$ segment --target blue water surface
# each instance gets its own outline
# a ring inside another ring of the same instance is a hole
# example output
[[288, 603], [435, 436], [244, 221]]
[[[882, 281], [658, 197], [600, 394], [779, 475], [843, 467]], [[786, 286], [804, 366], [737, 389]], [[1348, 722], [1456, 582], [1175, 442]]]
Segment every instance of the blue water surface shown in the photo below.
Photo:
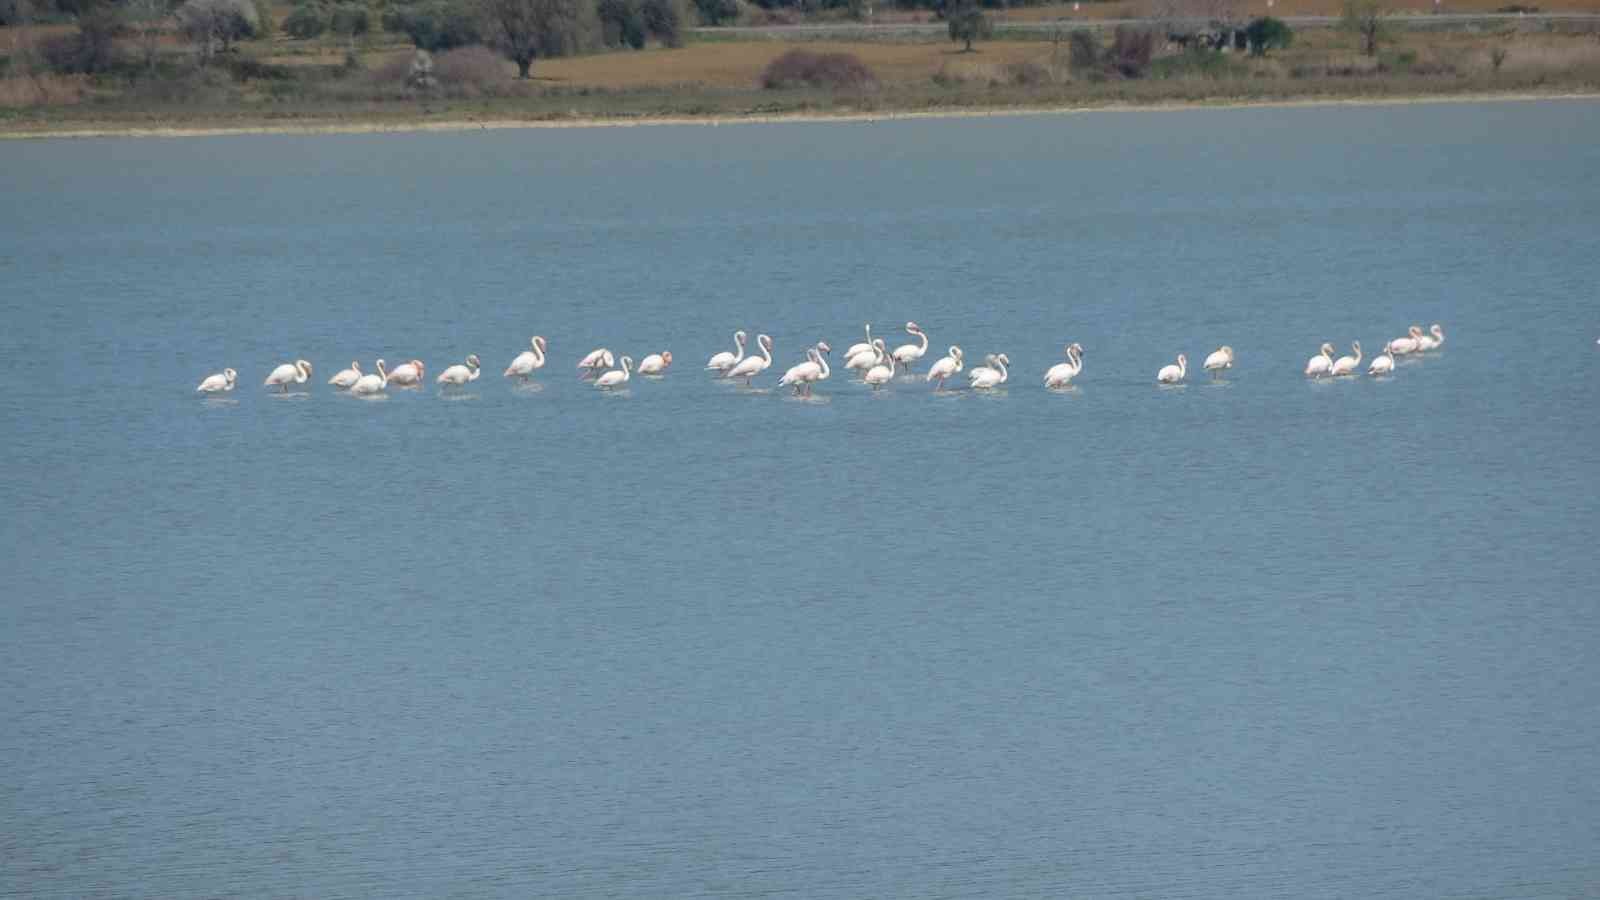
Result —
[[[990, 119], [386, 135], [0, 141], [0, 347], [8, 372], [0, 407], [0, 895], [35, 896], [1600, 897], [1600, 441], [1594, 375], [1600, 362], [1600, 104], [1569, 101], [1097, 114]], [[943, 349], [1008, 353], [1013, 378], [990, 395], [900, 380], [877, 394], [835, 372], [808, 402], [774, 388], [808, 343], [854, 344], [868, 321], [895, 346], [911, 318]], [[422, 358], [433, 374], [475, 351], [486, 376], [452, 397], [431, 386], [363, 403], [323, 383], [351, 360]], [[1309, 384], [1299, 373], [1322, 340], [1367, 347], [1438, 321], [1448, 341], [1387, 378]], [[576, 379], [575, 360], [601, 344], [634, 356], [671, 349], [670, 374], [606, 395]], [[739, 328], [773, 335], [778, 362], [750, 388], [711, 380], [698, 367]], [[1159, 389], [1154, 372], [1183, 351], [1192, 365], [1223, 343], [1239, 357], [1226, 379]], [[534, 333], [548, 336], [552, 362], [525, 388], [498, 375]], [[259, 385], [271, 367], [299, 356], [316, 364], [311, 389], [273, 397]], [[1087, 348], [1077, 387], [1050, 393], [1039, 381], [1069, 340]], [[197, 398], [193, 385], [226, 365], [241, 386], [222, 401]]]

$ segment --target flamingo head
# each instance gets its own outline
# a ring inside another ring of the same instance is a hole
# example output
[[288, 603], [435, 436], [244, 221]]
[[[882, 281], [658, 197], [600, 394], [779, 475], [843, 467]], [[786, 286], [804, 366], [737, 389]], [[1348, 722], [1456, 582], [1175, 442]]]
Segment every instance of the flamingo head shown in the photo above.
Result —
[[232, 368], [224, 368], [223, 373], [225, 380], [231, 383], [237, 380], [237, 372]]
[[819, 341], [816, 348], [823, 354], [831, 353], [831, 346], [825, 341]]
[[469, 354], [466, 358], [466, 364], [471, 368], [476, 369], [480, 367], [480, 362], [479, 357], [475, 354]]
[[1352, 342], [1352, 348], [1356, 354], [1360, 354], [1361, 350], [1361, 345], [1358, 339]]
[[995, 357], [996, 361], [1003, 365], [1010, 365], [1010, 361], [1007, 355], [1002, 352]]
[[1335, 349], [1332, 343], [1325, 342], [1321, 345], [1320, 352], [1322, 355], [1331, 356]]
[[426, 371], [423, 362], [417, 359], [413, 359], [409, 361], [413, 367], [417, 370], [418, 376], [420, 378], [424, 376]]
[[771, 337], [765, 334], [759, 334], [757, 340], [758, 344], [770, 351], [773, 345]]
[[881, 338], [874, 338], [871, 343], [873, 347], [880, 351], [884, 351], [886, 348], [886, 342]]
[[1420, 325], [1413, 325], [1408, 328], [1408, 335], [1413, 338], [1417, 338], [1423, 336], [1423, 330]]
[[905, 326], [905, 330], [909, 333], [914, 334], [918, 334], [921, 330], [917, 323], [913, 321], [908, 321]]
[[734, 338], [736, 345], [743, 347], [747, 342], [747, 335], [745, 331], [741, 330], [737, 330], [735, 333]]
[[1075, 342], [1070, 345], [1068, 349], [1079, 355], [1082, 355], [1084, 351], [1082, 345], [1079, 343]]
[[959, 346], [952, 345], [948, 349], [948, 354], [958, 362], [964, 359], [964, 354], [962, 350]]
[[1443, 334], [1442, 325], [1435, 323], [1430, 326], [1430, 331], [1433, 336], [1439, 340], [1443, 340]]
[[381, 358], [378, 358], [375, 363], [376, 369], [380, 375], [384, 375], [386, 378], [386, 367], [385, 360]]
[[303, 369], [304, 373], [308, 377], [312, 374], [313, 368], [311, 363], [302, 359], [298, 359], [295, 364], [297, 368]]
[[360, 365], [358, 360], [353, 360], [350, 365], [351, 370], [357, 373], [357, 374], [361, 374], [361, 370]]
[[1180, 353], [1177, 357], [1177, 361], [1180, 367], [1186, 367], [1187, 361], [1185, 354]]
[[535, 335], [531, 340], [531, 346], [536, 350], [542, 354], [544, 353], [547, 345], [546, 339], [542, 336]]
[[663, 368], [670, 367], [673, 359], [672, 352], [663, 350], [661, 353], [663, 364]]

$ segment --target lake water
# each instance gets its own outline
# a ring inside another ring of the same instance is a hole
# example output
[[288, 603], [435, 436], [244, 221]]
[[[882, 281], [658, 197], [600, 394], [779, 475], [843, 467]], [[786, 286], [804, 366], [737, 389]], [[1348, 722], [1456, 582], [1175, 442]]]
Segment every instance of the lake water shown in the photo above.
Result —
[[[1548, 102], [1096, 114], [1000, 119], [347, 136], [0, 142], [0, 346], [11, 374], [0, 398], [0, 895], [85, 896], [1564, 897], [1600, 895], [1600, 423], [1594, 383], [1600, 356], [1600, 103]], [[991, 396], [903, 380], [876, 394], [836, 372], [807, 403], [773, 389], [809, 342], [854, 343], [868, 320], [897, 345], [910, 318], [941, 348], [1009, 354], [1014, 378]], [[348, 360], [423, 358], [432, 375], [474, 351], [487, 374], [457, 398], [428, 389], [362, 403], [324, 385]], [[1438, 322], [1448, 342], [1389, 378], [1308, 384], [1299, 371], [1323, 340], [1375, 349], [1410, 324]], [[575, 379], [576, 358], [599, 344], [634, 355], [673, 350], [670, 375], [608, 396]], [[778, 363], [752, 390], [708, 379], [699, 367], [738, 327], [774, 336]], [[1193, 365], [1222, 343], [1239, 357], [1225, 381], [1158, 389], [1154, 372], [1184, 351]], [[498, 372], [539, 332], [553, 357], [532, 388], [513, 388]], [[298, 356], [316, 364], [311, 391], [274, 398], [259, 387], [269, 368]], [[1039, 379], [1073, 339], [1087, 348], [1077, 389], [1049, 393]], [[241, 384], [224, 402], [197, 398], [194, 384], [227, 365]]]

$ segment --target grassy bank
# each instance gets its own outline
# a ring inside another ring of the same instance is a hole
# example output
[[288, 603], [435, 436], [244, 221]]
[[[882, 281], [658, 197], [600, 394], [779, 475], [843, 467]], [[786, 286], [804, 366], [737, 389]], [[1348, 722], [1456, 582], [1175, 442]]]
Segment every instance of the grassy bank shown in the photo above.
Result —
[[790, 46], [769, 41], [694, 42], [683, 48], [582, 56], [543, 62], [529, 82], [514, 79], [514, 67], [479, 55], [428, 91], [404, 86], [409, 49], [393, 44], [369, 47], [353, 61], [337, 46], [281, 41], [247, 50], [240, 58], [204, 71], [167, 71], [160, 77], [6, 79], [0, 83], [0, 132], [17, 135], [75, 132], [358, 127], [402, 128], [441, 123], [519, 123], [859, 115], [1452, 97], [1600, 94], [1600, 41], [1590, 36], [1517, 32], [1441, 34], [1410, 32], [1396, 34], [1375, 57], [1361, 56], [1350, 35], [1327, 29], [1304, 32], [1291, 48], [1260, 58], [1234, 54], [1159, 53], [1139, 78], [1116, 77], [1073, 68], [1064, 45], [1050, 41], [994, 41], [968, 55], [943, 42], [805, 42], [807, 50], [853, 54], [871, 70], [878, 82], [867, 89], [760, 88], [761, 71]]

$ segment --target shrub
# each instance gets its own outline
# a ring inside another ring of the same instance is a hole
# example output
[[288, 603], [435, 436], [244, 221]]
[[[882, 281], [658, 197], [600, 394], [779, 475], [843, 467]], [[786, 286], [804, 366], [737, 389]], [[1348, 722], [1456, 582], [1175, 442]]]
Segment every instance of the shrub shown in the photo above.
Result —
[[1264, 56], [1269, 49], [1285, 49], [1293, 43], [1294, 32], [1283, 20], [1267, 16], [1257, 18], [1251, 21], [1244, 30], [1250, 51], [1253, 55]]
[[645, 24], [639, 6], [632, 0], [598, 0], [597, 13], [601, 27], [601, 40], [606, 47], [619, 47], [626, 46], [641, 50], [646, 42]]
[[390, 6], [381, 18], [384, 30], [405, 34], [417, 48], [435, 52], [483, 42], [477, 19], [463, 6], [443, 0], [424, 0], [424, 2]]
[[506, 67], [506, 61], [498, 54], [480, 44], [450, 50], [435, 57], [433, 61], [432, 73], [439, 83], [448, 87], [465, 86], [481, 90], [491, 90], [510, 81], [510, 73]]
[[294, 7], [282, 23], [283, 31], [292, 37], [300, 39], [310, 39], [318, 37], [328, 28], [328, 14], [323, 7], [315, 3], [303, 3]]
[[1154, 51], [1155, 33], [1151, 29], [1125, 26], [1119, 26], [1114, 30], [1113, 43], [1105, 59], [1106, 65], [1128, 78], [1137, 78], [1143, 76], [1148, 68]]
[[856, 55], [845, 53], [817, 53], [797, 49], [786, 52], [771, 62], [762, 72], [761, 85], [768, 90], [807, 86], [838, 89], [843, 88], [866, 88], [876, 84], [877, 80], [869, 68]]
[[1492, 49], [1490, 53], [1490, 59], [1493, 72], [1498, 73], [1509, 55], [1509, 51], [1506, 47], [1500, 46]]
[[700, 21], [705, 25], [716, 26], [724, 25], [737, 20], [740, 12], [737, 0], [694, 0], [696, 11]]
[[679, 47], [682, 43], [683, 12], [677, 0], [643, 0], [641, 7], [641, 14], [646, 32], [655, 37], [666, 47]]
[[1097, 35], [1088, 29], [1076, 29], [1070, 33], [1068, 41], [1069, 59], [1069, 67], [1076, 71], [1087, 71], [1100, 69], [1101, 61], [1101, 46]]
[[93, 74], [108, 71], [125, 61], [118, 41], [125, 31], [121, 16], [111, 7], [98, 7], [81, 13], [78, 17], [76, 31], [72, 33], [47, 36], [36, 40], [36, 51], [47, 69], [57, 74]]
[[350, 38], [367, 34], [371, 27], [371, 17], [368, 8], [364, 5], [356, 3], [340, 3], [332, 8], [328, 22], [329, 30], [340, 36]]
[[1036, 61], [1026, 60], [1009, 63], [1003, 69], [1007, 82], [1018, 86], [1031, 87], [1049, 84], [1055, 81], [1054, 74], [1050, 68]]

